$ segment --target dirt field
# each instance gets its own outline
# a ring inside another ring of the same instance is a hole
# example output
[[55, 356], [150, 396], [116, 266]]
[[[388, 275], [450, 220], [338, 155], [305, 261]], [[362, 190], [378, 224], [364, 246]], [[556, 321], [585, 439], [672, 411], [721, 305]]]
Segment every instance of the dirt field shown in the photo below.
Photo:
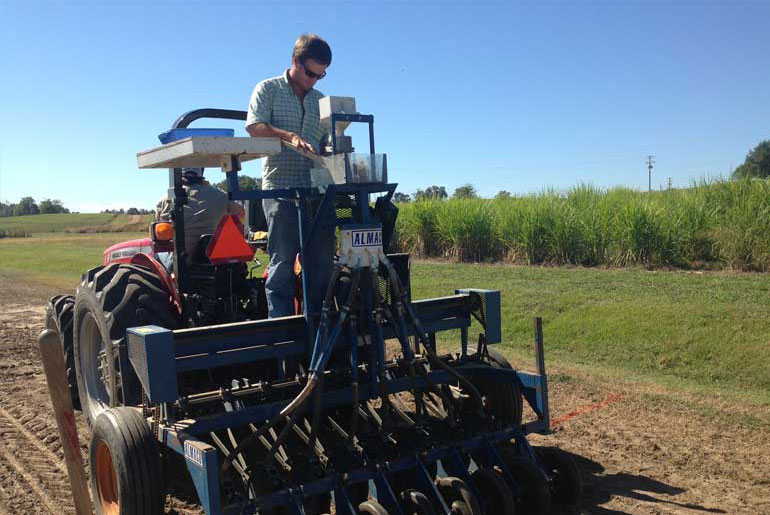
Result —
[[[557, 445], [573, 454], [584, 477], [585, 491], [582, 513], [625, 514], [770, 513], [770, 427], [770, 408], [757, 413], [754, 407], [731, 404], [719, 398], [687, 395], [683, 400], [676, 400], [671, 393], [653, 385], [623, 384], [561, 367], [551, 366], [551, 407], [554, 419], [559, 422], [555, 435], [533, 438], [536, 444]], [[36, 346], [36, 337], [42, 327], [46, 297], [57, 292], [0, 277], [0, 515], [48, 513], [55, 515], [74, 514], [73, 507], [57, 431]], [[78, 419], [84, 458], [89, 434], [84, 422]], [[178, 502], [171, 502], [170, 513], [186, 511]]]

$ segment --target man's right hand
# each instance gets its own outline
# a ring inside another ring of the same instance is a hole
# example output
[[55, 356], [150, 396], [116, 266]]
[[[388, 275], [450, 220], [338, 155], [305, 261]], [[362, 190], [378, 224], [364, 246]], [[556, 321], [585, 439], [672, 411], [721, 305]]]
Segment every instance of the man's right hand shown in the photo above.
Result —
[[317, 155], [315, 148], [309, 143], [304, 140], [298, 135], [295, 133], [291, 133], [291, 136], [288, 142], [291, 146], [301, 151], [307, 152], [312, 154]]

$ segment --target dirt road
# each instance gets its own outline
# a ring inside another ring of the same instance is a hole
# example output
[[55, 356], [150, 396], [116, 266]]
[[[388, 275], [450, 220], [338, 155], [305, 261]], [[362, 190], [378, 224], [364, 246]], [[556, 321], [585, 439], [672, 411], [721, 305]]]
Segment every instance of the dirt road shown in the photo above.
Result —
[[[585, 485], [583, 513], [683, 514], [714, 513], [770, 514], [770, 408], [757, 409], [748, 405], [735, 404], [714, 396], [678, 395], [654, 385], [598, 378], [578, 369], [550, 366], [551, 406], [554, 419], [560, 421], [553, 436], [533, 438], [536, 444], [556, 445], [572, 453], [581, 470]], [[53, 290], [0, 277], [0, 515], [23, 514], [74, 515], [61, 448], [36, 345], [36, 336], [42, 328], [45, 301]], [[88, 439], [86, 424], [79, 418], [79, 429], [84, 458]], [[167, 511], [183, 513], [185, 504], [170, 499]]]

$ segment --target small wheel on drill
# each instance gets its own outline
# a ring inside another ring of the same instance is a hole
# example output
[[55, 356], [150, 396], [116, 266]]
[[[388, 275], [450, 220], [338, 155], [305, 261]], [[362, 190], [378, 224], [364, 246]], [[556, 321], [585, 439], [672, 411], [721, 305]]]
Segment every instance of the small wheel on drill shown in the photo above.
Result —
[[582, 495], [582, 480], [580, 472], [571, 456], [561, 449], [553, 447], [537, 447], [535, 451], [545, 470], [548, 480], [553, 501], [561, 505], [569, 511], [575, 510], [579, 506]]
[[481, 501], [485, 509], [485, 513], [491, 513], [503, 515], [515, 515], [516, 511], [514, 496], [512, 491], [505, 482], [500, 473], [495, 470], [487, 468], [481, 468], [474, 471], [471, 476], [481, 497]]
[[436, 480], [436, 485], [442, 496], [454, 515], [482, 515], [478, 501], [463, 480], [456, 477], [444, 477]]
[[400, 496], [401, 506], [405, 515], [434, 515], [435, 513], [434, 509], [427, 496], [423, 493], [417, 490], [412, 489], [408, 489], [401, 492]]
[[388, 511], [381, 505], [377, 501], [373, 500], [367, 500], [359, 505], [358, 510], [359, 515], [389, 515]]
[[550, 512], [552, 501], [550, 487], [546, 477], [541, 469], [528, 457], [518, 455], [513, 444], [505, 442], [499, 445], [498, 450], [516, 485], [520, 490], [514, 494], [516, 500], [517, 514], [522, 515], [536, 515]]
[[90, 480], [93, 500], [97, 515], [152, 515], [163, 512], [163, 504], [165, 498], [159, 452], [150, 428], [137, 409], [122, 407], [106, 409], [94, 421], [89, 448]]
[[[496, 420], [506, 425], [521, 425], [523, 410], [523, 398], [518, 381], [503, 382], [495, 380], [480, 373], [474, 373], [464, 372], [477, 389], [481, 395], [487, 412], [494, 416]], [[493, 368], [500, 368], [514, 370], [509, 361], [500, 353], [493, 349], [487, 349], [487, 354], [483, 357], [472, 354], [471, 359], [477, 359]]]

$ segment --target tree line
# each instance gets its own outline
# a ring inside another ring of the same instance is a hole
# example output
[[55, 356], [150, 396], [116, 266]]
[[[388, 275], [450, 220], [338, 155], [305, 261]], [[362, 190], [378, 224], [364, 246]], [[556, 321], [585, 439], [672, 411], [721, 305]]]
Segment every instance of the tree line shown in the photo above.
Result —
[[[444, 186], [433, 185], [425, 189], [419, 189], [412, 195], [400, 192], [396, 192], [393, 197], [394, 201], [402, 203], [406, 202], [428, 200], [441, 200], [450, 198]], [[474, 185], [467, 183], [455, 189], [451, 197], [454, 199], [471, 199], [480, 198]], [[495, 194], [495, 198], [510, 198], [512, 194], [504, 189]]]
[[[68, 214], [72, 212], [63, 205], [62, 201], [57, 199], [45, 199], [37, 203], [34, 198], [28, 196], [21, 199], [18, 203], [6, 202], [0, 202], [0, 217], [6, 217], [21, 216], [43, 214]], [[101, 211], [101, 213], [114, 214], [139, 215], [152, 214], [153, 210], [141, 208], [131, 207], [127, 209], [106, 209]]]
[[0, 202], [0, 217], [22, 216], [40, 214], [59, 214], [70, 213], [70, 210], [66, 208], [60, 200], [56, 199], [44, 199], [39, 204], [31, 197], [23, 197], [18, 203], [4, 202]]
[[115, 214], [138, 215], [142, 215], [151, 214], [155, 211], [148, 209], [131, 207], [124, 210], [123, 208], [117, 209], [106, 209], [101, 211], [100, 213], [111, 214]]

